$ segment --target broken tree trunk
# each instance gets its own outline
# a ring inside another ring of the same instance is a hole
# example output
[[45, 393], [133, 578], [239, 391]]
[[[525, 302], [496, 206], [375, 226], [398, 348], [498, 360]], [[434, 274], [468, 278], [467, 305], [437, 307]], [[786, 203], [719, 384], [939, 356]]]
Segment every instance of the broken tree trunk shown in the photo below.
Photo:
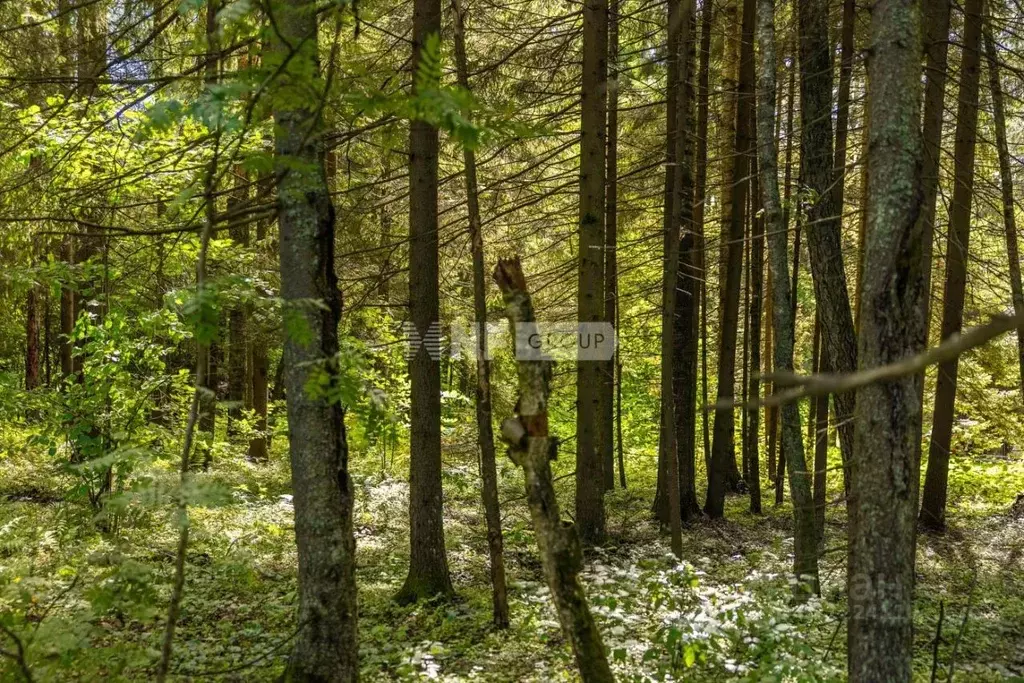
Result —
[[[545, 575], [564, 635], [571, 643], [583, 683], [600, 683], [613, 681], [601, 637], [589, 609], [578, 575], [582, 567], [582, 549], [573, 524], [561, 521], [549, 463], [557, 453], [557, 439], [549, 436], [547, 409], [551, 368], [549, 361], [518, 358], [519, 414], [503, 421], [501, 428], [503, 438], [510, 443], [509, 456], [524, 471], [527, 498]], [[520, 262], [516, 259], [500, 259], [494, 271], [494, 278], [503, 294], [506, 312], [515, 338], [517, 326], [537, 324]]]

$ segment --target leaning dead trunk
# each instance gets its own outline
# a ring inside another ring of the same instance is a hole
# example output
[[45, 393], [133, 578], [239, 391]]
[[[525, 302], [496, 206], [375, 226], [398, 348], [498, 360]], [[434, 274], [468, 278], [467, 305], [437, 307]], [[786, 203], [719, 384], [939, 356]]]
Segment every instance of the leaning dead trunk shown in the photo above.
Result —
[[[578, 575], [582, 567], [582, 551], [573, 523], [561, 521], [549, 463], [557, 454], [557, 439], [548, 434], [548, 406], [551, 365], [543, 360], [518, 359], [517, 368], [519, 391], [519, 415], [505, 420], [501, 429], [503, 438], [510, 442], [509, 456], [524, 471], [528, 503], [547, 582], [564, 635], [571, 643], [583, 683], [613, 682], [601, 637], [589, 609]], [[494, 272], [494, 278], [502, 292], [508, 318], [515, 338], [516, 326], [536, 324], [532, 303], [519, 259], [500, 260]]]

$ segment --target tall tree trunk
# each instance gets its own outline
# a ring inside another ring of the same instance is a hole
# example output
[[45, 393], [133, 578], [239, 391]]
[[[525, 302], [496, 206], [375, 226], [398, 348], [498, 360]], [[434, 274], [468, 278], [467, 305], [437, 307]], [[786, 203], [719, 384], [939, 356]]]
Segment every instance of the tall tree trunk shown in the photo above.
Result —
[[[76, 50], [75, 54], [77, 94], [82, 99], [89, 100], [95, 95], [99, 79], [107, 68], [106, 52], [107, 48], [107, 5], [104, 1], [75, 6], [74, 12], [76, 27]], [[77, 224], [80, 232], [75, 250], [76, 263], [83, 264], [87, 262], [100, 251], [102, 239], [89, 221]], [[90, 303], [99, 299], [94, 291], [95, 283], [80, 282], [75, 292], [74, 309], [75, 319], [90, 307]], [[80, 353], [72, 358], [72, 371], [78, 382], [83, 381], [84, 356]], [[99, 313], [93, 306], [93, 313]], [[84, 213], [90, 213], [87, 207]]]
[[[223, 353], [223, 345], [215, 342], [221, 326], [218, 319], [218, 332], [209, 343], [205, 354], [207, 368], [199, 401], [199, 428], [202, 435], [203, 451], [202, 467], [205, 471], [212, 464], [212, 450], [215, 439], [217, 402], [218, 400], [220, 359]], [[212, 90], [219, 79], [220, 63], [216, 17], [219, 5], [218, 0], [210, 0], [207, 6], [205, 27], [206, 45], [204, 79], [206, 87]], [[215, 221], [216, 200], [209, 202], [207, 208], [208, 215], [207, 219], [212, 225]], [[215, 192], [217, 187], [213, 187], [210, 192]]]
[[[339, 372], [335, 358], [338, 351], [338, 326], [341, 308], [334, 258], [335, 219], [322, 160], [322, 121], [315, 103], [297, 101], [293, 98], [276, 98], [275, 120], [282, 299], [304, 318], [310, 334], [307, 340], [286, 338], [284, 348], [285, 375], [296, 539], [298, 547], [299, 623], [289, 667], [291, 681], [354, 681], [358, 678], [355, 549], [352, 517], [354, 493], [348, 470], [348, 453], [343, 406], [306, 390], [312, 375], [318, 371]], [[298, 48], [277, 86], [285, 89], [291, 83], [310, 83], [310, 75], [318, 72], [316, 15], [310, 0], [287, 0], [275, 13], [279, 36], [272, 48], [282, 56], [290, 53], [289, 45]], [[310, 300], [324, 302], [322, 307], [298, 304]], [[311, 171], [300, 173], [293, 171], [298, 163]], [[314, 76], [317, 89], [323, 86], [319, 77]]]
[[[787, 124], [787, 143], [785, 157], [783, 206], [783, 225], [788, 232], [790, 217], [790, 202], [792, 194], [792, 159], [794, 132], [794, 116], [795, 108], [797, 59], [795, 48], [792, 55], [788, 87]], [[790, 292], [791, 292], [789, 314], [785, 319], [789, 321], [789, 330], [795, 343], [795, 329], [798, 306], [797, 301], [799, 278], [799, 268], [801, 248], [801, 222], [799, 212], [794, 222], [793, 261]], [[788, 457], [783, 450], [785, 439], [780, 436], [780, 452], [776, 476], [775, 505], [783, 504], [786, 478], [785, 474]], [[803, 452], [801, 447], [801, 458]]]
[[682, 176], [685, 164], [685, 141], [680, 139], [686, 132], [679, 125], [685, 118], [684, 86], [686, 76], [680, 73], [685, 67], [685, 61], [681, 58], [689, 27], [684, 6], [692, 0], [674, 0], [668, 4], [667, 43], [666, 160], [664, 224], [664, 260], [662, 286], [661, 387], [661, 432], [659, 462], [659, 489], [656, 493], [655, 509], [659, 519], [670, 526], [672, 551], [680, 558], [682, 551], [679, 480], [680, 476], [676, 420], [677, 410], [673, 369], [676, 345], [674, 337], [677, 329], [675, 323], [680, 244], [679, 202], [682, 196]]
[[[59, 353], [62, 378], [70, 377], [74, 371], [73, 362], [73, 345], [71, 338], [76, 319], [75, 305], [76, 299], [74, 290], [69, 283], [63, 282], [60, 291], [60, 332]], [[65, 236], [62, 241], [61, 248], [61, 259], [68, 266], [75, 265], [74, 251], [75, 239], [70, 236]]]
[[[828, 403], [828, 395], [821, 395], [811, 399], [812, 413], [810, 420], [813, 426], [812, 439], [814, 459], [813, 494], [815, 512], [815, 525], [820, 546], [823, 540], [827, 487], [827, 464], [829, 416]], [[817, 373], [826, 372], [828, 367], [828, 350], [823, 341], [820, 325], [820, 316], [816, 320], [816, 343], [818, 347], [816, 364], [812, 371]]]
[[[774, 342], [773, 338], [774, 320], [771, 269], [767, 270], [766, 287], [768, 294], [765, 298], [765, 335], [764, 354], [766, 367], [765, 374], [770, 376], [773, 371], [773, 354]], [[776, 478], [777, 438], [777, 411], [774, 406], [766, 406], [764, 414], [766, 438], [768, 479], [770, 483], [774, 483]], [[765, 396], [773, 394], [773, 385], [770, 381], [766, 381], [764, 391]]]
[[[760, 186], [761, 180], [755, 173], [752, 179], [751, 203], [753, 208], [751, 215], [752, 238], [750, 248], [750, 301], [748, 314], [749, 336], [749, 381], [747, 389], [748, 400], [756, 400], [760, 395], [761, 351], [762, 282], [764, 275], [764, 233], [765, 225], [757, 207], [757, 199], [761, 193]], [[762, 514], [760, 468], [759, 409], [755, 407], [747, 411], [747, 440], [744, 446], [748, 463], [748, 474], [746, 480], [750, 489], [750, 511], [754, 514]], [[758, 137], [756, 126], [752, 126], [756, 144]], [[757, 170], [756, 158], [752, 169]]]
[[[703, 0], [701, 7], [701, 36], [697, 93], [697, 146], [695, 166], [694, 228], [697, 233], [697, 272], [699, 279], [700, 319], [695, 321], [699, 328], [701, 363], [701, 396], [702, 406], [708, 403], [707, 369], [707, 276], [706, 241], [704, 224], [707, 180], [708, 146], [709, 86], [711, 44], [714, 4], [709, 0]], [[710, 427], [708, 411], [700, 410], [705, 467], [710, 461]]]
[[694, 131], [695, 99], [696, 23], [695, 2], [687, 0], [681, 6], [682, 14], [678, 58], [678, 100], [676, 115], [677, 174], [673, 205], [680, 231], [673, 322], [673, 382], [674, 410], [679, 481], [679, 498], [680, 520], [685, 521], [699, 518], [701, 511], [696, 492], [696, 435], [697, 319], [699, 308], [698, 233], [693, 220], [694, 192], [694, 165], [696, 150]]
[[[609, 48], [608, 73], [606, 189], [604, 244], [605, 268], [604, 272], [605, 320], [617, 328], [617, 185], [618, 99], [619, 95], [618, 64], [618, 50], [619, 0], [611, 0], [608, 11], [608, 42]], [[617, 343], [615, 356], [603, 365], [603, 385], [602, 414], [600, 420], [601, 447], [604, 470], [604, 483], [607, 490], [614, 489], [614, 461], [616, 370], [619, 356]], [[620, 478], [624, 476], [620, 461]]]
[[[774, 366], [778, 372], [792, 371], [794, 342], [791, 299], [794, 293], [789, 286], [787, 242], [778, 185], [778, 152], [774, 133], [776, 77], [774, 10], [775, 0], [758, 0], [758, 16], [757, 33], [759, 46], [757, 119], [760, 183], [764, 206], [770, 268], [772, 272], [772, 292], [775, 334], [774, 339]], [[818, 572], [811, 492], [805, 464], [798, 405], [792, 401], [781, 406], [782, 455], [789, 463], [790, 483], [793, 499], [794, 551], [794, 574], [816, 588]], [[805, 595], [804, 584], [798, 583], [794, 589], [798, 597]], [[779, 478], [784, 476], [780, 467]]]
[[[479, 338], [476, 359], [477, 382], [475, 400], [479, 443], [481, 454], [482, 496], [488, 533], [493, 622], [499, 628], [507, 628], [509, 624], [509, 613], [503, 556], [503, 543], [499, 502], [491, 401], [489, 349], [488, 340], [484, 246], [482, 235], [475, 153], [466, 146], [463, 153], [469, 224], [469, 232], [473, 265], [473, 292], [474, 312]], [[458, 83], [469, 91], [469, 72], [466, 51], [464, 10], [460, 6], [459, 0], [452, 0], [455, 30], [455, 49]]]
[[[441, 459], [441, 387], [440, 362], [431, 356], [425, 343], [409, 362], [411, 418], [410, 459], [410, 567], [406, 580], [397, 597], [400, 603], [411, 602], [441, 594], [453, 594], [445, 548], [443, 518]], [[426, 338], [439, 324], [438, 129], [424, 120], [413, 120], [410, 125], [409, 162], [409, 308], [410, 320], [420, 335]], [[429, 36], [440, 36], [441, 18], [440, 0], [414, 0], [412, 56], [411, 73], [417, 72]]]
[[845, 189], [847, 158], [848, 134], [850, 115], [850, 95], [854, 62], [855, 58], [854, 45], [856, 17], [856, 0], [843, 0], [840, 55], [840, 67], [836, 115], [835, 148], [834, 170], [837, 176], [833, 186], [833, 201], [841, 227], [844, 213]]
[[[255, 462], [264, 462], [268, 460], [271, 442], [270, 429], [268, 422], [268, 402], [273, 398], [269, 381], [269, 365], [267, 332], [255, 323], [255, 319], [250, 319], [253, 324], [251, 334], [253, 341], [251, 358], [252, 364], [251, 378], [252, 382], [251, 391], [257, 431], [249, 445], [249, 458]], [[272, 182], [273, 178], [268, 176], [257, 179], [257, 205], [274, 200]], [[256, 223], [256, 241], [261, 252], [266, 249], [267, 230], [271, 221], [259, 219]], [[275, 379], [274, 392], [284, 388], [282, 384]]]
[[[924, 16], [926, 65], [925, 72], [926, 83], [924, 94], [923, 127], [922, 210], [917, 219], [922, 223], [921, 257], [925, 263], [924, 284], [929, 294], [922, 301], [925, 322], [921, 344], [927, 347], [931, 317], [931, 279], [934, 242], [936, 207], [942, 163], [942, 134], [945, 105], [945, 90], [948, 68], [948, 51], [952, 0], [922, 0], [921, 4]], [[923, 393], [924, 382], [923, 374], [920, 384]]]
[[[749, 318], [750, 310], [750, 286], [751, 274], [750, 265], [751, 255], [752, 227], [750, 219], [752, 208], [748, 197], [747, 205], [745, 210], [743, 276], [742, 292], [743, 296], [741, 319], [743, 323], [740, 389], [740, 404], [745, 406], [749, 398], [749, 391], [750, 322]], [[747, 447], [749, 439], [748, 420], [748, 412], [745, 407], [740, 410], [741, 432], [740, 448], [741, 452], [740, 465], [741, 475], [746, 482], [749, 475], [749, 453]]]
[[39, 345], [40, 339], [40, 323], [39, 316], [40, 310], [39, 293], [40, 287], [33, 282], [29, 287], [26, 297], [26, 320], [25, 329], [26, 333], [25, 362], [25, 389], [31, 391], [39, 387], [41, 383], [41, 358]]
[[[581, 324], [602, 322], [605, 318], [604, 265], [605, 177], [607, 85], [607, 0], [586, 0], [583, 9], [583, 52], [579, 228], [578, 319]], [[604, 541], [605, 529], [603, 461], [600, 424], [604, 393], [602, 389], [603, 363], [593, 360], [580, 360], [577, 365], [577, 407], [576, 522], [581, 541], [587, 546]]]
[[[228, 371], [228, 399], [229, 403], [227, 428], [229, 435], [237, 432], [237, 423], [242, 417], [247, 395], [247, 371], [249, 351], [247, 312], [243, 306], [235, 306], [228, 312], [228, 339], [227, 343]], [[229, 214], [242, 210], [248, 201], [248, 179], [242, 165], [236, 165], [233, 170], [234, 186], [229, 197], [227, 209]], [[248, 223], [243, 220], [234, 219], [229, 235], [236, 247], [244, 249], [248, 247], [250, 238]]]
[[[861, 294], [863, 286], [865, 243], [869, 200], [867, 189], [869, 184], [868, 173], [868, 164], [864, 160], [861, 167], [860, 187], [861, 193], [860, 204], [858, 212], [858, 241], [857, 262], [854, 303], [854, 316], [855, 328], [859, 335], [860, 323]], [[868, 149], [870, 124], [867, 105], [865, 106], [863, 118], [862, 147], [866, 154]], [[865, 88], [865, 96], [869, 97], [866, 83]]]
[[[808, 228], [807, 242], [815, 294], [829, 356], [835, 372], [848, 373], [856, 369], [857, 349], [841, 244], [841, 222], [833, 188], [835, 181], [832, 130], [832, 48], [829, 41], [829, 0], [798, 0], [801, 119], [801, 181], [816, 194], [807, 212]], [[844, 464], [844, 480], [848, 479], [845, 465], [851, 457], [853, 432], [850, 420], [854, 407], [854, 395], [847, 393], [836, 396], [837, 421], [840, 425], [841, 451]]]
[[680, 0], [671, 0], [667, 3], [666, 36], [665, 168], [662, 211], [662, 225], [663, 235], [661, 329], [659, 455], [654, 508], [655, 516], [663, 526], [669, 526], [674, 537], [674, 516], [670, 502], [670, 459], [676, 459], [678, 450], [677, 434], [674, 428], [676, 407], [672, 387], [675, 326], [673, 322], [677, 292], [676, 274], [678, 270], [679, 254], [678, 230], [673, 210], [675, 179], [678, 170], [676, 137], [679, 132], [676, 124], [677, 118], [679, 75], [679, 42], [681, 30]]
[[[984, 28], [984, 43], [992, 101], [996, 144], [999, 162], [1005, 234], [1013, 309], [1016, 316], [1024, 315], [1024, 288], [1022, 284], [1021, 270], [1018, 246], [1012, 171], [1007, 141], [1004, 101], [996, 47], [992, 34], [991, 19], [987, 18]], [[1024, 400], [1024, 327], [1017, 329], [1018, 355], [1020, 370], [1022, 400]]]
[[[851, 683], [911, 680], [913, 648], [913, 599], [916, 518], [920, 464], [917, 456], [921, 434], [920, 375], [865, 386], [856, 392], [855, 443], [848, 513], [848, 670]], [[921, 209], [922, 152], [920, 122], [921, 73], [920, 69], [921, 19], [918, 0], [878, 0], [871, 10], [871, 55], [868, 62], [870, 122], [869, 191], [870, 200], [865, 262], [869, 264], [863, 283], [859, 338], [859, 368], [868, 369], [905, 359], [921, 351], [922, 299], [927, 296], [920, 253], [922, 230], [916, 219]]]
[[[750, 120], [753, 114], [754, 66], [753, 42], [756, 0], [744, 0], [741, 38], [739, 79], [735, 128], [735, 140], [732, 173], [726, 175], [725, 182], [732, 183], [731, 204], [729, 211], [727, 256], [724, 278], [720, 283], [724, 290], [720, 320], [721, 332], [719, 353], [717, 398], [719, 403], [731, 403], [735, 390], [735, 372], [740, 290], [743, 262], [744, 222], [751, 151]], [[736, 463], [734, 431], [734, 411], [732, 407], [715, 409], [715, 415], [711, 457], [712, 461], [704, 512], [714, 519], [724, 516], [724, 501], [727, 490], [741, 491], [743, 486]]]
[[[958, 334], [962, 329], [973, 194], [981, 63], [981, 39], [983, 16], [983, 0], [968, 0], [965, 4], [965, 19], [954, 158], [954, 190], [949, 212], [949, 227], [946, 251], [945, 288], [943, 299], [942, 340]], [[959, 363], [959, 355], [938, 365], [929, 455], [922, 497], [921, 523], [928, 529], [944, 530], [949, 462]]]
[[[250, 376], [251, 384], [250, 388], [252, 405], [255, 417], [255, 434], [249, 439], [248, 452], [248, 457], [252, 462], [263, 463], [268, 460], [268, 440], [266, 434], [268, 426], [267, 420], [268, 398], [268, 363], [267, 352], [264, 340], [255, 338], [255, 333], [252, 338], [251, 369]], [[250, 328], [251, 333], [256, 331]]]
[[[509, 455], [524, 471], [528, 503], [547, 582], [564, 635], [571, 644], [583, 683], [613, 683], [613, 679], [600, 634], [590, 613], [578, 575], [582, 567], [582, 550], [573, 523], [561, 521], [550, 468], [550, 461], [556, 454], [557, 442], [549, 436], [547, 407], [549, 400], [550, 365], [542, 361], [520, 360], [517, 367], [519, 394], [519, 414], [502, 422], [502, 435], [510, 444]], [[502, 292], [507, 316], [511, 326], [536, 324], [533, 308], [520, 262], [515, 260], [499, 260], [493, 276]]]
[[43, 307], [43, 349], [45, 380], [46, 387], [52, 386], [52, 328], [51, 313], [50, 294], [49, 289], [44, 290]]

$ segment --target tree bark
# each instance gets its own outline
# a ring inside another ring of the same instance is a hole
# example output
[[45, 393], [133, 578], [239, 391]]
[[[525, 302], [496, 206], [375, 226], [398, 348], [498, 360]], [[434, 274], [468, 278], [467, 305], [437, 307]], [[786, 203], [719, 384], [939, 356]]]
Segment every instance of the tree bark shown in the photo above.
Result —
[[[605, 317], [604, 272], [605, 177], [607, 86], [607, 0], [586, 0], [583, 9], [583, 51], [579, 227], [578, 320], [581, 324], [603, 322]], [[603, 393], [602, 388], [603, 365], [600, 361], [582, 360], [577, 363], [577, 451], [575, 512], [580, 539], [586, 546], [601, 543], [605, 537], [604, 483], [601, 426]]]
[[690, 24], [685, 18], [692, 0], [674, 0], [668, 4], [667, 33], [668, 53], [666, 119], [666, 162], [664, 228], [664, 259], [662, 289], [661, 389], [661, 429], [659, 475], [659, 489], [656, 493], [655, 508], [659, 520], [670, 527], [672, 549], [678, 558], [682, 555], [680, 478], [678, 432], [676, 415], [678, 410], [673, 363], [676, 357], [676, 322], [679, 268], [682, 177], [686, 170], [684, 131], [680, 124], [685, 120], [685, 60], [681, 59]]
[[[237, 433], [237, 423], [242, 417], [246, 402], [247, 390], [247, 358], [249, 354], [248, 328], [248, 316], [244, 306], [236, 304], [228, 313], [228, 340], [227, 345], [228, 369], [228, 403], [227, 423], [228, 435]], [[228, 213], [242, 210], [248, 200], [248, 180], [240, 164], [233, 169], [234, 185], [229, 196], [227, 209]], [[246, 249], [249, 243], [249, 225], [244, 221], [236, 221], [229, 231], [231, 239], [237, 248]]]
[[[76, 320], [75, 307], [76, 299], [74, 289], [67, 282], [61, 284], [60, 297], [60, 332], [59, 353], [62, 378], [70, 377], [74, 371], [73, 362], [73, 345], [71, 338]], [[68, 266], [74, 265], [74, 247], [75, 239], [71, 236], [64, 236], [61, 247], [61, 259]]]
[[[926, 63], [922, 137], [924, 148], [922, 175], [922, 209], [918, 217], [922, 224], [921, 230], [922, 241], [920, 258], [924, 261], [924, 285], [929, 294], [920, 302], [924, 309], [925, 322], [921, 344], [926, 347], [930, 332], [931, 310], [931, 279], [937, 197], [941, 172], [942, 154], [941, 148], [947, 74], [951, 8], [951, 0], [922, 0], [921, 4], [924, 15]], [[922, 376], [920, 385], [923, 393], [924, 381]]]
[[26, 333], [25, 362], [25, 389], [31, 391], [39, 387], [41, 383], [41, 358], [39, 344], [40, 340], [39, 299], [39, 286], [33, 282], [29, 287], [26, 297], [26, 319], [25, 329]]
[[[606, 188], [604, 246], [605, 267], [604, 272], [604, 320], [618, 328], [617, 319], [617, 181], [618, 106], [619, 84], [617, 71], [618, 47], [618, 24], [619, 0], [611, 0], [608, 10], [608, 74], [606, 177]], [[615, 356], [602, 366], [602, 413], [600, 419], [601, 448], [604, 471], [604, 484], [607, 491], [614, 488], [614, 462], [616, 367], [619, 359], [617, 342]], [[620, 478], [624, 476], [620, 461]]]
[[[827, 487], [827, 464], [829, 419], [828, 394], [814, 397], [811, 402], [813, 409], [813, 437], [812, 441], [814, 456], [813, 495], [815, 514], [815, 524], [819, 545], [823, 542]], [[829, 360], [827, 346], [820, 341], [816, 342], [818, 346], [818, 356], [814, 372], [827, 372]], [[820, 317], [816, 322], [816, 326], [820, 325]], [[818, 334], [819, 340], [822, 335], [819, 328]]]
[[844, 213], [848, 136], [850, 113], [850, 95], [855, 54], [854, 49], [856, 14], [856, 0], [843, 0], [840, 55], [840, 66], [836, 114], [835, 151], [834, 171], [837, 175], [833, 188], [833, 202], [841, 226]]
[[[322, 158], [322, 121], [317, 103], [275, 97], [275, 124], [282, 299], [303, 319], [310, 335], [307, 340], [285, 338], [284, 357], [296, 540], [298, 547], [299, 625], [287, 675], [293, 681], [355, 681], [358, 676], [357, 609], [355, 575], [355, 547], [352, 516], [354, 493], [348, 470], [348, 450], [342, 404], [306, 390], [314, 372], [337, 373], [338, 329], [341, 308], [334, 258], [335, 216], [328, 192]], [[288, 0], [275, 11], [279, 35], [272, 48], [283, 57], [296, 45], [295, 55], [279, 78], [278, 87], [285, 88], [291, 83], [307, 84], [318, 69], [316, 15], [310, 0]], [[313, 76], [313, 85], [318, 93], [324, 85], [318, 76]], [[309, 306], [308, 301], [323, 302], [324, 306]], [[297, 163], [310, 171], [295, 171]]]
[[681, 29], [680, 0], [669, 0], [667, 7], [666, 39], [665, 168], [662, 211], [663, 233], [660, 371], [660, 411], [657, 483], [654, 504], [654, 513], [661, 525], [668, 527], [675, 538], [675, 519], [670, 502], [670, 460], [678, 457], [677, 433], [674, 427], [676, 409], [673, 385], [674, 338], [676, 327], [673, 320], [677, 293], [676, 275], [679, 269], [679, 251], [678, 228], [673, 208], [675, 180], [678, 171], [676, 138], [679, 133], [676, 112], [679, 102], [679, 44]]
[[[564, 635], [571, 644], [583, 683], [612, 683], [614, 679], [611, 673], [600, 634], [589, 610], [584, 592], [578, 576], [582, 566], [582, 550], [573, 523], [561, 521], [549, 462], [556, 454], [558, 438], [549, 436], [547, 407], [549, 399], [550, 365], [542, 361], [520, 360], [517, 365], [519, 392], [519, 415], [504, 420], [501, 433], [510, 444], [509, 456], [524, 471], [528, 504], [547, 583]], [[515, 260], [499, 260], [494, 272], [494, 278], [502, 292], [513, 336], [518, 325], [535, 324], [534, 311], [520, 262]]]
[[[728, 226], [725, 271], [721, 282], [723, 289], [720, 320], [721, 332], [719, 353], [717, 403], [729, 403], [735, 394], [736, 351], [739, 313], [739, 300], [743, 262], [744, 222], [751, 151], [750, 121], [753, 115], [754, 65], [753, 42], [756, 0], [744, 0], [741, 33], [740, 62], [732, 172], [726, 175], [725, 181], [732, 184]], [[712, 466], [709, 474], [707, 495], [704, 510], [710, 518], [722, 518], [726, 491], [743, 491], [743, 484], [736, 463], [733, 407], [715, 409], [715, 414], [711, 456]]]
[[[485, 266], [475, 153], [466, 146], [463, 152], [471, 251], [473, 263], [473, 290], [474, 312], [479, 338], [476, 359], [477, 382], [475, 399], [478, 435], [481, 457], [482, 496], [486, 519], [492, 593], [492, 612], [494, 624], [499, 628], [507, 628], [509, 624], [509, 613], [503, 554], [503, 543], [499, 502], [491, 400], [489, 351], [487, 324]], [[455, 49], [458, 83], [469, 91], [469, 72], [466, 51], [464, 10], [460, 6], [459, 0], [452, 0], [455, 30]]]
[[[755, 174], [752, 180], [751, 204], [754, 209], [751, 213], [752, 238], [750, 248], [750, 295], [748, 315], [749, 335], [749, 378], [747, 390], [748, 399], [757, 399], [760, 395], [761, 353], [761, 324], [763, 291], [762, 284], [764, 273], [764, 234], [765, 224], [756, 207], [756, 200], [760, 192], [761, 179]], [[748, 467], [747, 482], [750, 489], [750, 511], [754, 514], [762, 514], [760, 468], [759, 409], [755, 407], [747, 410], [747, 440], [744, 445]], [[755, 126], [755, 142], [760, 139]], [[755, 159], [754, 169], [758, 168]]]
[[[942, 340], [957, 334], [962, 330], [973, 193], [981, 63], [981, 44], [983, 0], [968, 0], [965, 4], [965, 19], [954, 158], [954, 190], [949, 212], [949, 226], [946, 250], [945, 286], [943, 299]], [[929, 454], [922, 498], [921, 522], [928, 529], [939, 531], [944, 530], [950, 452], [959, 363], [959, 355], [938, 365]]]
[[[431, 356], [425, 343], [409, 362], [411, 418], [410, 459], [410, 569], [397, 598], [402, 604], [453, 592], [445, 549], [443, 520], [441, 438], [441, 386], [440, 363]], [[437, 128], [424, 120], [413, 120], [410, 125], [409, 160], [409, 310], [411, 323], [425, 339], [439, 324], [438, 156], [439, 141]], [[416, 74], [428, 37], [440, 35], [441, 19], [440, 0], [414, 0], [412, 55], [411, 72]]]
[[[1015, 215], [1015, 204], [1011, 163], [1007, 140], [1004, 101], [996, 47], [992, 34], [991, 19], [987, 17], [984, 29], [984, 43], [993, 108], [993, 118], [996, 144], [999, 162], [1005, 236], [1009, 270], [1012, 302], [1015, 315], [1019, 316], [1024, 315], [1024, 289], [1022, 281]], [[1019, 328], [1017, 332], [1018, 355], [1021, 383], [1021, 396], [1024, 401], [1024, 328]]]
[[[835, 181], [832, 130], [832, 48], [829, 41], [829, 0], [798, 0], [801, 113], [801, 182], [815, 194], [807, 212], [807, 243], [816, 299], [833, 372], [852, 373], [856, 367], [857, 349], [841, 244], [841, 222], [833, 188]], [[835, 397], [844, 465], [849, 461], [852, 450], [852, 423], [849, 419], [854, 410], [854, 395], [844, 394]], [[844, 480], [848, 479], [844, 466]]]
[[[863, 370], [894, 362], [922, 351], [923, 300], [927, 295], [921, 253], [923, 227], [917, 219], [921, 209], [922, 151], [920, 121], [921, 74], [920, 70], [921, 18], [917, 0], [877, 0], [871, 12], [871, 53], [868, 61], [870, 129], [869, 136], [869, 217], [866, 237], [865, 272], [862, 295], [859, 338], [859, 368]], [[920, 375], [865, 386], [856, 392], [855, 443], [848, 511], [848, 670], [851, 683], [911, 680], [913, 647], [912, 599], [914, 579], [916, 516], [920, 465], [918, 457], [921, 428]]]
[[252, 406], [256, 421], [254, 426], [255, 432], [249, 442], [248, 449], [248, 457], [252, 462], [263, 463], [269, 459], [268, 448], [268, 440], [266, 434], [268, 427], [267, 417], [268, 403], [268, 363], [266, 347], [262, 339], [253, 338], [251, 361], [251, 388]]
[[[778, 185], [778, 152], [774, 133], [776, 80], [774, 0], [758, 0], [758, 16], [757, 31], [759, 47], [758, 82], [760, 96], [757, 103], [758, 149], [761, 191], [763, 198], [770, 268], [772, 272], [772, 293], [775, 334], [773, 354], [776, 371], [792, 371], [794, 342], [790, 281], [788, 269], [787, 242]], [[794, 550], [794, 574], [801, 581], [794, 585], [795, 596], [802, 599], [807, 593], [806, 587], [817, 589], [817, 558], [810, 484], [807, 476], [802, 440], [799, 409], [795, 402], [783, 404], [781, 411], [782, 455], [789, 462], [790, 486], [793, 499]], [[778, 474], [780, 481], [783, 474], [781, 467]]]
[[677, 174], [675, 182], [673, 205], [677, 225], [681, 227], [678, 250], [679, 259], [676, 276], [673, 324], [673, 390], [677, 457], [680, 521], [689, 521], [700, 517], [701, 511], [696, 492], [696, 435], [697, 319], [699, 308], [698, 234], [693, 219], [694, 195], [694, 167], [696, 144], [694, 134], [694, 79], [696, 52], [696, 18], [694, 1], [686, 0], [681, 7], [679, 46], [677, 57], [679, 61], [676, 118]]
[[[706, 239], [704, 223], [706, 195], [708, 151], [709, 83], [711, 48], [711, 35], [714, 16], [714, 6], [712, 2], [704, 1], [701, 10], [701, 36], [697, 94], [697, 131], [695, 171], [694, 225], [697, 235], [697, 273], [700, 279], [698, 290], [701, 320], [694, 322], [699, 325], [702, 405], [708, 404], [707, 361], [707, 279]], [[707, 410], [701, 410], [702, 444], [705, 466], [709, 470], [711, 444], [709, 415]]]

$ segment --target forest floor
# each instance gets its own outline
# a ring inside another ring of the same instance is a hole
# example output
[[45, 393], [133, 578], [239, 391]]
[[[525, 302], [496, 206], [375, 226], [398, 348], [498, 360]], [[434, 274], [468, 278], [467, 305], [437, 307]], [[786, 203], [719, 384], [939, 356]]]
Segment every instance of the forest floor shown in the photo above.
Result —
[[[749, 515], [745, 496], [729, 499], [726, 522], [695, 524], [684, 531], [684, 562], [676, 563], [648, 513], [653, 491], [653, 453], [630, 455], [631, 487], [608, 494], [609, 543], [588, 555], [585, 582], [619, 680], [758, 681], [831, 681], [845, 678], [845, 534], [843, 506], [830, 506], [821, 568], [822, 598], [792, 605], [787, 579], [792, 543], [789, 505], [774, 507], [767, 491], [764, 516]], [[157, 657], [177, 537], [164, 491], [173, 490], [173, 468], [155, 463], [125, 496], [113, 532], [97, 532], [87, 501], [67, 500], [77, 480], [8, 428], [0, 452], [0, 622], [19, 635], [35, 680], [146, 680]], [[502, 496], [512, 627], [502, 632], [491, 627], [485, 532], [474, 456], [467, 452], [445, 455], [446, 534], [456, 599], [401, 608], [391, 600], [404, 578], [407, 560], [407, 486], [397, 478], [369, 471], [381, 468], [380, 458], [356, 458], [360, 654], [364, 680], [525, 681], [573, 681], [575, 669], [547, 598], [517, 474], [509, 463], [502, 463]], [[210, 473], [196, 475], [196, 482], [214, 492], [206, 505], [192, 507], [186, 590], [172, 670], [184, 680], [274, 680], [282, 670], [295, 629], [296, 561], [286, 465], [279, 452], [270, 466], [257, 467], [227, 453]], [[1024, 678], [1024, 515], [1009, 511], [1017, 492], [1024, 491], [1024, 462], [994, 459], [953, 468], [949, 533], [919, 538], [916, 607], [915, 670], [919, 679], [945, 680], [952, 666], [960, 680], [989, 681]], [[11, 658], [0, 658], [0, 680], [19, 680]], [[571, 479], [559, 461], [561, 495], [570, 502]], [[0, 649], [12, 650], [14, 644], [0, 636]], [[934, 646], [940, 612], [942, 639]]]

